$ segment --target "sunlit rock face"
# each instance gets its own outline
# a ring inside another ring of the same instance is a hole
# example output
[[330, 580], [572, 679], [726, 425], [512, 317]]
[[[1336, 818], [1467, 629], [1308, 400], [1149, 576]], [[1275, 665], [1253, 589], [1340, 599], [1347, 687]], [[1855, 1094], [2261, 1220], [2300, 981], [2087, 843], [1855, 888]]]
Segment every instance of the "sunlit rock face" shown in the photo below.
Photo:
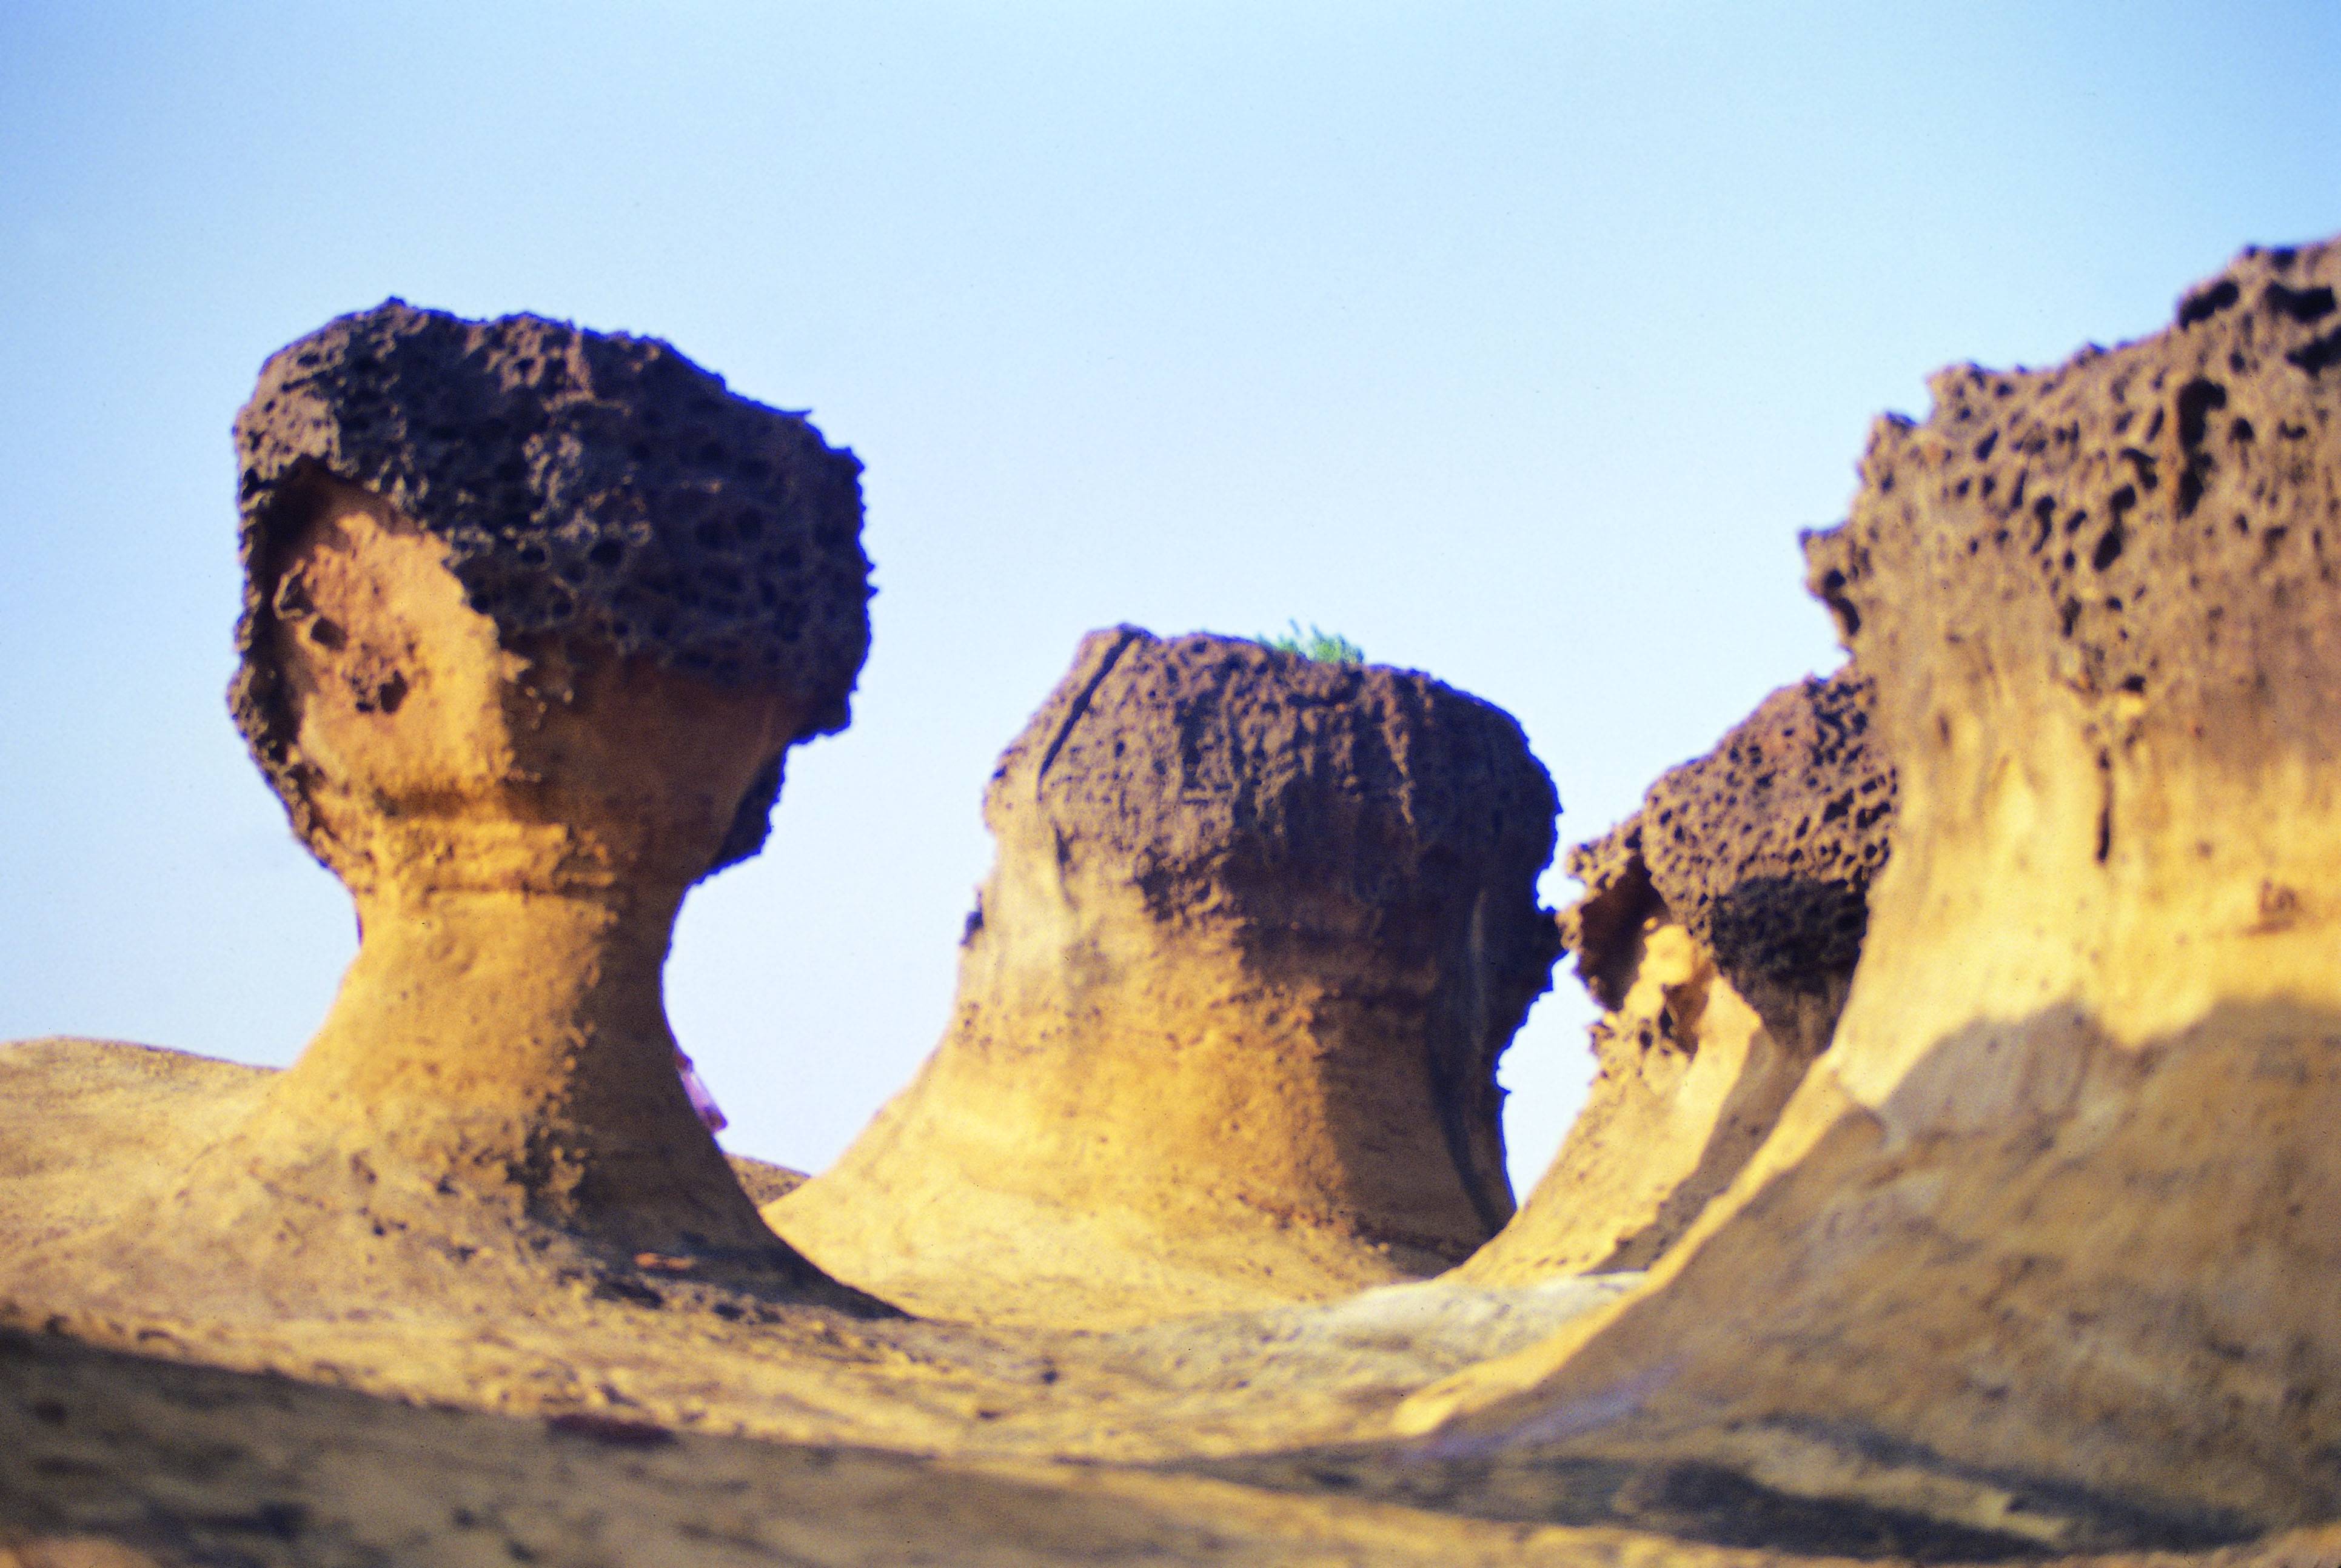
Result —
[[1632, 818], [1570, 854], [1568, 868], [1588, 890], [1560, 918], [1564, 942], [1588, 990], [1605, 1010], [1590, 1032], [1599, 1070], [1586, 1106], [1549, 1170], [1510, 1224], [1460, 1271], [1473, 1282], [1520, 1284], [1562, 1273], [1646, 1269], [1673, 1243], [1756, 1152], [1813, 1059], [1828, 1045], [1860, 950], [1869, 882], [1887, 859], [1895, 794], [1893, 774], [1869, 742], [1870, 685], [1849, 670], [1776, 691], [1708, 754], [1665, 774]]
[[2341, 248], [2247, 252], [2153, 337], [2039, 373], [1956, 368], [1935, 378], [1931, 416], [1877, 426], [1848, 523], [1809, 544], [1812, 581], [1877, 689], [1877, 731], [1900, 780], [1892, 864], [1873, 890], [1866, 949], [1838, 1034], [1760, 1154], [1639, 1293], [1584, 1332], [1459, 1380], [1410, 1407], [1416, 1427], [1468, 1406], [1489, 1432], [1609, 1397], [1598, 1443], [1672, 1444], [1813, 1490], [1888, 1496], [2055, 1539], [2126, 1516], [2150, 1535], [2332, 1515], [2341, 1505]]
[[774, 1227], [837, 1275], [921, 1311], [1002, 1322], [1116, 1323], [1325, 1296], [1447, 1268], [1483, 1243], [1509, 1217], [1494, 1064], [1548, 976], [1557, 944], [1534, 886], [1554, 847], [1555, 794], [1508, 714], [1417, 673], [1313, 662], [1246, 641], [1200, 634], [1164, 640], [1126, 626], [1086, 638], [1069, 674], [1002, 757], [984, 800], [999, 855], [968, 928], [954, 1019], [936, 1055], [833, 1169], [765, 1211]]
[[348, 886], [359, 912], [361, 947], [322, 1030], [232, 1134], [193, 1160], [165, 1210], [177, 1242], [223, 1259], [259, 1246], [285, 1300], [369, 1285], [411, 1293], [456, 1288], [440, 1275], [481, 1259], [525, 1264], [557, 1235], [623, 1256], [641, 1250], [750, 1269], [851, 1302], [768, 1232], [684, 1094], [660, 987], [672, 923], [690, 885], [761, 846], [790, 746], [841, 726], [868, 639], [856, 464], [795, 417], [742, 399], [662, 343], [597, 335], [529, 316], [470, 323], [395, 303], [336, 321], [273, 356], [237, 424], [246, 591], [231, 709], [304, 843]]

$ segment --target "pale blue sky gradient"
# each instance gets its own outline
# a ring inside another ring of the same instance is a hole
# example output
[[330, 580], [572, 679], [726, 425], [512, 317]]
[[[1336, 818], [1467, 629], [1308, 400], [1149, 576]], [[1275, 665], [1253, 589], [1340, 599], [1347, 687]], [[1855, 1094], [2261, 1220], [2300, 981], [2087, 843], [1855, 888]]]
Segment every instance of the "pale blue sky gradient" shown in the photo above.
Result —
[[[321, 1019], [353, 944], [347, 899], [294, 843], [223, 712], [237, 594], [229, 421], [269, 351], [387, 294], [476, 316], [525, 310], [669, 339], [751, 396], [798, 409], [864, 459], [876, 642], [849, 733], [796, 754], [768, 854], [693, 894], [669, 974], [672, 1014], [749, 1152], [818, 1169], [915, 1068], [945, 1023], [960, 924], [991, 854], [976, 812], [991, 763], [1094, 625], [1250, 631], [1310, 620], [1509, 708], [1559, 782], [1566, 840], [1595, 834], [1776, 685], [1836, 662], [1824, 615], [1803, 596], [1796, 533], [1839, 516], [1871, 415], [1924, 409], [1923, 376], [1945, 362], [2038, 363], [2157, 327], [2180, 289], [2241, 247], [2341, 231], [2341, 4], [1628, 5], [134, 5], [15, 0], [0, 18], [0, 1037], [75, 1032], [284, 1063]], [[1565, 974], [1509, 1060], [1516, 1181], [1534, 1180], [1583, 1090], [1585, 1002]]]

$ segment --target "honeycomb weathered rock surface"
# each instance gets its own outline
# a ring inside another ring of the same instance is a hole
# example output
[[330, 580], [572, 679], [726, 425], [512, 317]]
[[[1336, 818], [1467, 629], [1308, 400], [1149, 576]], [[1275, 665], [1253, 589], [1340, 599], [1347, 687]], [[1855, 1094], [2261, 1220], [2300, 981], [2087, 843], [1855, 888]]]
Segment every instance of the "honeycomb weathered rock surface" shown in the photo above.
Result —
[[1594, 1327], [1463, 1376], [1410, 1406], [1409, 1425], [1475, 1404], [1489, 1431], [1627, 1386], [1639, 1393], [1598, 1442], [1654, 1447], [1827, 1493], [1919, 1498], [1942, 1513], [2022, 1521], [2050, 1545], [2097, 1526], [2175, 1541], [2224, 1538], [2341, 1512], [2341, 1334], [2328, 1283], [2341, 1270], [2341, 982], [2330, 959], [2341, 917], [2341, 810], [2331, 783], [2341, 729], [2341, 245], [2246, 253], [2153, 336], [2045, 371], [1946, 370], [1926, 422], [1880, 421], [1847, 524], [1809, 542], [1811, 577], [1875, 690], [1875, 733], [1898, 779], [1892, 860], [1872, 891], [1861, 964], [1836, 1034], [1761, 1151], [1639, 1291]]
[[1869, 740], [1870, 684], [1849, 666], [1827, 680], [1808, 679], [1772, 694], [1708, 754], [1666, 772], [1627, 821], [1569, 853], [1568, 866], [1587, 890], [1560, 917], [1565, 944], [1604, 1014], [1590, 1030], [1598, 1073], [1587, 1103], [1553, 1162], [1510, 1224], [1461, 1271], [1471, 1280], [1516, 1283], [1566, 1273], [1646, 1268], [1679, 1237], [1755, 1153], [1813, 1059], [1828, 1046], [1859, 954], [1870, 882], [1888, 855], [1895, 777]]
[[1534, 887], [1554, 845], [1555, 794], [1513, 720], [1494, 707], [1410, 671], [1316, 663], [1243, 640], [1200, 634], [1164, 639], [1125, 626], [1086, 638], [1070, 673], [1003, 754], [984, 801], [1000, 854], [969, 929], [953, 1023], [933, 1059], [837, 1165], [766, 1212], [777, 1228], [842, 1276], [934, 1313], [1103, 1323], [1311, 1297], [1436, 1270], [1470, 1253], [1509, 1217], [1495, 1062], [1549, 977], [1556, 943]]
[[[281, 771], [285, 724], [276, 676], [261, 651], [275, 606], [260, 595], [274, 584], [289, 520], [304, 514], [313, 483], [327, 476], [369, 490], [439, 542], [470, 608], [492, 619], [505, 644], [546, 634], [579, 639], [720, 685], [782, 687], [802, 715], [801, 739], [842, 730], [868, 644], [869, 563], [860, 545], [859, 461], [826, 443], [805, 419], [752, 402], [660, 340], [597, 333], [530, 315], [473, 322], [394, 300], [336, 320], [272, 355], [235, 424], [245, 602], [236, 637], [242, 663], [230, 696], [235, 720], [273, 781]], [[762, 844], [777, 774], [722, 850], [724, 864], [752, 854]]]

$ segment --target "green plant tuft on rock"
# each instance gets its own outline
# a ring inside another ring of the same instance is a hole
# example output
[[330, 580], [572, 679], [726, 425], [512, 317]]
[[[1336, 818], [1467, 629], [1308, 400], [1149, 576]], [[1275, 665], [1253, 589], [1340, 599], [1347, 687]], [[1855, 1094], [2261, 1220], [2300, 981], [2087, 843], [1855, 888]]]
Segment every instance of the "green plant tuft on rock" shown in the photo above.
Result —
[[1312, 623], [1304, 632], [1296, 618], [1290, 623], [1288, 633], [1259, 635], [1254, 639], [1266, 646], [1320, 662], [1340, 664], [1360, 664], [1366, 662], [1364, 652], [1359, 644], [1341, 635], [1327, 633]]

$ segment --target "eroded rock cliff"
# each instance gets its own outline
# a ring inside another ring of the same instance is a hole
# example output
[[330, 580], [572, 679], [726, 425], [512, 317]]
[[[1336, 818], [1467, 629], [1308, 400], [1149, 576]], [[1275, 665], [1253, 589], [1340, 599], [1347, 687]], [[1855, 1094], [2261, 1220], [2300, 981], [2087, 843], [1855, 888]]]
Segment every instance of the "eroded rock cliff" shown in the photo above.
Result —
[[1542, 1349], [1462, 1377], [1410, 1407], [1411, 1425], [1479, 1405], [1459, 1431], [1574, 1430], [1579, 1446], [1664, 1447], [1823, 1494], [1867, 1495], [2069, 1542], [2095, 1530], [2213, 1535], [2341, 1511], [2341, 1326], [2330, 1288], [2341, 1267], [2341, 974], [2331, 962], [2341, 917], [2341, 618], [2335, 571], [2341, 541], [2341, 246], [2247, 252], [2153, 337], [2039, 373], [1958, 367], [1937, 376], [1929, 418], [1878, 424], [1849, 520], [1809, 544], [1812, 581], [1877, 689], [1876, 728], [1900, 781], [1892, 863], [1872, 891], [1866, 949], [1836, 1038], [1755, 1160], [1634, 1297]]
[[1533, 889], [1552, 852], [1556, 796], [1515, 723], [1497, 709], [1415, 673], [1318, 663], [1234, 638], [1159, 638], [1127, 626], [1085, 639], [1070, 673], [1001, 758], [984, 799], [999, 856], [968, 929], [954, 1020], [934, 1057], [835, 1167], [765, 1212], [774, 1226], [837, 1274], [922, 1311], [996, 1321], [1113, 1323], [1322, 1296], [1447, 1268], [1488, 1239], [1512, 1212], [1502, 1157], [1495, 1062], [1549, 977], [1556, 943]]

